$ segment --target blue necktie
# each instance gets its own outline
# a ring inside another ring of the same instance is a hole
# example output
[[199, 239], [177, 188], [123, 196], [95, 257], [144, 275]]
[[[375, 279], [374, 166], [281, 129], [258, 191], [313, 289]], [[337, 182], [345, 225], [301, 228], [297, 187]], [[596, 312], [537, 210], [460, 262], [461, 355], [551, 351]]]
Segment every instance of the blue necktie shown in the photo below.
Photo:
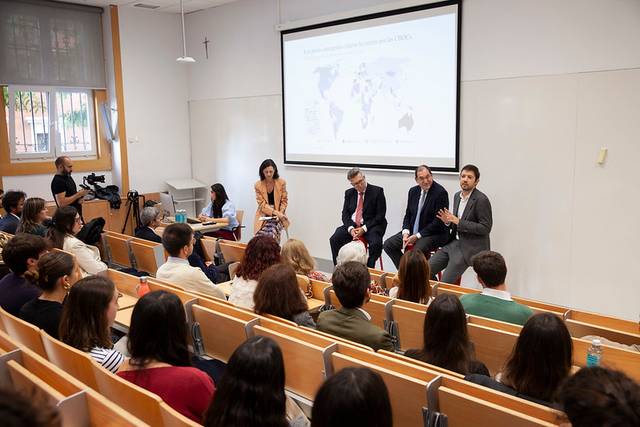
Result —
[[413, 233], [414, 235], [418, 233], [419, 231], [419, 224], [420, 220], [421, 212], [423, 208], [427, 192], [423, 191], [421, 191], [421, 195], [418, 206], [418, 210], [416, 216], [413, 227]]

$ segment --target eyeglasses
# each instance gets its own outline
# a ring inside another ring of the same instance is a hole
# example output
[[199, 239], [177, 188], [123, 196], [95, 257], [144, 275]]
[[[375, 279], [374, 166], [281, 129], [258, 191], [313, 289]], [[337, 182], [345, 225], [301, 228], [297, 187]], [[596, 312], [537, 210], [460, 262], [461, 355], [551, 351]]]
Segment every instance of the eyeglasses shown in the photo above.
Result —
[[354, 187], [362, 185], [365, 181], [365, 178], [364, 177], [362, 178], [356, 182], [354, 184], [352, 181], [351, 185]]

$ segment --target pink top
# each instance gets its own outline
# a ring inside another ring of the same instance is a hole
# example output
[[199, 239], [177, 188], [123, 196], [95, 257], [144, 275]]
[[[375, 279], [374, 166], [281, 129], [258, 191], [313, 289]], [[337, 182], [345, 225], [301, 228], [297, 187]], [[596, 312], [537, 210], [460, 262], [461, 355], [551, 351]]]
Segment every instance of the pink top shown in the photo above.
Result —
[[201, 423], [215, 392], [215, 387], [211, 378], [205, 373], [197, 368], [187, 367], [169, 366], [135, 370], [121, 371], [116, 374], [121, 377], [159, 396], [170, 406], [177, 411], [195, 421]]

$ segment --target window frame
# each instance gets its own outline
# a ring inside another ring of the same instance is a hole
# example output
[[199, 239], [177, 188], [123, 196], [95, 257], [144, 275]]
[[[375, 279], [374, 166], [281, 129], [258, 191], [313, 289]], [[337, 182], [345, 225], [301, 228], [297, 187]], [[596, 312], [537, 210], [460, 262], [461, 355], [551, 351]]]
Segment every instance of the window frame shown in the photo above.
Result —
[[[95, 106], [96, 101], [92, 90], [80, 88], [47, 86], [25, 85], [7, 85], [9, 105], [6, 106], [9, 114], [8, 139], [10, 155], [10, 161], [13, 163], [50, 161], [62, 155], [75, 159], [94, 160], [98, 158], [98, 149], [99, 141], [97, 129]], [[48, 115], [49, 148], [48, 152], [16, 153], [15, 134], [15, 116], [16, 112], [14, 106], [16, 92], [46, 92], [48, 96], [47, 117]], [[65, 152], [62, 148], [62, 139], [58, 129], [58, 97], [64, 93], [84, 93], [87, 97], [88, 123], [89, 135], [91, 142], [91, 150]]]

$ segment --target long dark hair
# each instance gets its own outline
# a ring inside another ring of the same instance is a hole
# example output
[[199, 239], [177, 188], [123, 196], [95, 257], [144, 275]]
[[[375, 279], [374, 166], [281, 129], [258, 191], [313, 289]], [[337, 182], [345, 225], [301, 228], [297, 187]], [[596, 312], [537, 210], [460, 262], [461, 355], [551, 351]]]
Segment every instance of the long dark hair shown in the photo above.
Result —
[[72, 286], [64, 306], [59, 329], [60, 340], [73, 347], [86, 352], [95, 347], [112, 348], [107, 314], [107, 310], [116, 290], [114, 284], [110, 279], [100, 276], [90, 276], [80, 280]]
[[387, 389], [380, 375], [366, 368], [345, 368], [330, 377], [322, 386], [316, 396], [312, 411], [311, 427], [350, 427], [355, 426], [388, 427], [393, 426], [392, 415], [392, 410]]
[[258, 280], [263, 271], [272, 265], [280, 262], [280, 247], [277, 241], [270, 236], [263, 235], [252, 238], [248, 243], [243, 258], [235, 273], [246, 280]]
[[128, 342], [127, 346], [131, 357], [130, 362], [132, 366], [143, 367], [153, 360], [176, 366], [191, 366], [189, 355], [187, 337], [187, 326], [185, 312], [180, 300], [177, 296], [169, 292], [160, 290], [148, 293], [138, 300], [133, 310], [128, 336]]
[[423, 347], [421, 357], [424, 361], [458, 373], [466, 374], [469, 370], [469, 364], [472, 359], [472, 348], [468, 336], [466, 316], [464, 309], [458, 298], [450, 294], [443, 294], [437, 296], [428, 307], [425, 318], [423, 329]]
[[49, 229], [47, 237], [55, 248], [62, 249], [64, 244], [64, 239], [68, 234], [73, 235], [73, 230], [78, 212], [76, 208], [71, 206], [57, 208], [53, 216], [52, 225]]
[[259, 175], [261, 180], [265, 180], [265, 176], [263, 172], [266, 168], [270, 166], [274, 168], [274, 172], [273, 177], [274, 180], [279, 178], [279, 175], [277, 166], [273, 160], [271, 159], [265, 159], [261, 164], [259, 168]]
[[421, 250], [412, 250], [405, 253], [401, 258], [398, 273], [399, 285], [398, 294], [398, 298], [405, 300], [423, 304], [427, 303], [431, 294], [429, 282], [430, 272], [429, 264]]
[[221, 183], [216, 183], [211, 186], [211, 191], [216, 194], [215, 201], [212, 202], [212, 211], [211, 213], [213, 218], [222, 218], [222, 209], [224, 205], [229, 199], [224, 187]]
[[26, 199], [24, 205], [19, 225], [15, 233], [32, 233], [37, 226], [42, 224], [37, 220], [40, 213], [45, 207], [45, 200], [41, 198], [35, 197]]
[[261, 275], [254, 293], [254, 311], [258, 314], [270, 314], [290, 320], [292, 320], [294, 315], [308, 310], [307, 302], [298, 285], [296, 274], [292, 267], [288, 264], [280, 263], [272, 266], [265, 270]]
[[288, 427], [286, 416], [286, 401], [284, 389], [285, 383], [285, 373], [282, 353], [277, 343], [268, 337], [256, 336], [247, 340], [235, 350], [230, 359], [216, 391], [214, 398], [206, 414], [204, 425], [208, 427], [225, 427], [229, 426], [258, 427]]
[[556, 315], [549, 313], [538, 313], [530, 318], [523, 327], [516, 344], [503, 372], [502, 382], [521, 393], [530, 397], [546, 401], [550, 401], [553, 395], [560, 384], [570, 373], [572, 362], [572, 341], [570, 333], [562, 320]]

